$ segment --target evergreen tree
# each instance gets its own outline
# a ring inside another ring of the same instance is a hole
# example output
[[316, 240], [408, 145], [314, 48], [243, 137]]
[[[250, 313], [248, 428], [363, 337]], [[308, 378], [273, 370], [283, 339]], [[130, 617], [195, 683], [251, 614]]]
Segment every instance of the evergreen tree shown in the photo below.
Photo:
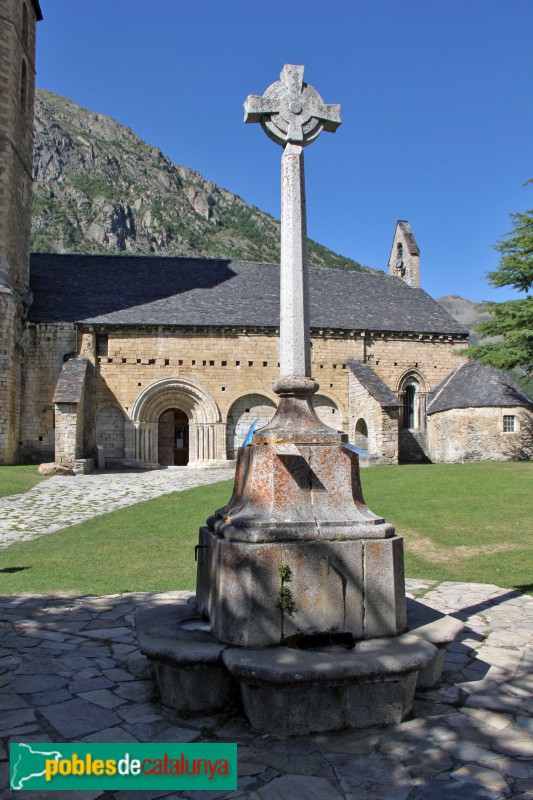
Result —
[[[490, 318], [480, 323], [476, 330], [482, 337], [499, 337], [496, 341], [477, 344], [463, 351], [468, 357], [478, 359], [497, 368], [507, 370], [514, 368], [525, 369], [529, 374], [533, 373], [533, 295], [528, 294], [533, 286], [533, 208], [521, 213], [510, 214], [514, 228], [495, 244], [495, 249], [501, 253], [499, 265], [496, 270], [487, 274], [488, 281], [495, 287], [510, 286], [526, 294], [525, 298], [500, 303], [494, 302], [484, 302], [482, 309], [490, 312]], [[533, 179], [526, 182], [533, 183]]]

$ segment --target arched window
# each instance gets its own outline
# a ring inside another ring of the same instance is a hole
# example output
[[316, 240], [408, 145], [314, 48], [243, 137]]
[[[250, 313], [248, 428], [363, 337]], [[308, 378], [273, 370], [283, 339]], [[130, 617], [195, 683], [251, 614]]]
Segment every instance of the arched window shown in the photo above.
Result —
[[396, 255], [395, 269], [397, 274], [402, 278], [405, 274], [405, 267], [403, 257], [403, 246], [401, 242], [397, 242]]
[[416, 422], [415, 411], [416, 387], [413, 382], [405, 387], [403, 398], [403, 427], [411, 429], [418, 427], [415, 423]]
[[423, 381], [418, 374], [409, 373], [401, 382], [399, 393], [399, 398], [402, 404], [401, 411], [401, 427], [405, 429], [416, 430], [421, 430], [425, 429], [425, 408], [426, 398], [423, 386]]
[[26, 111], [27, 103], [27, 68], [25, 59], [23, 59], [21, 65], [20, 88], [20, 104], [22, 111]]
[[28, 49], [28, 13], [26, 3], [23, 3], [22, 10], [22, 23], [21, 36], [23, 44]]

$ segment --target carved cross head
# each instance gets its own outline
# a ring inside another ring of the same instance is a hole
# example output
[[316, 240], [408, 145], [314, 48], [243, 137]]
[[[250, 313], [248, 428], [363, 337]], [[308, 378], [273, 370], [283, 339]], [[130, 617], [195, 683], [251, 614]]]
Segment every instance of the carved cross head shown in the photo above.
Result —
[[303, 81], [304, 66], [285, 65], [280, 75], [280, 80], [270, 85], [262, 96], [249, 95], [244, 103], [245, 115], [244, 122], [259, 122], [268, 136], [277, 143], [283, 146], [289, 143], [305, 146], [314, 141], [322, 131], [335, 132], [341, 123], [339, 104], [325, 104], [316, 90]]

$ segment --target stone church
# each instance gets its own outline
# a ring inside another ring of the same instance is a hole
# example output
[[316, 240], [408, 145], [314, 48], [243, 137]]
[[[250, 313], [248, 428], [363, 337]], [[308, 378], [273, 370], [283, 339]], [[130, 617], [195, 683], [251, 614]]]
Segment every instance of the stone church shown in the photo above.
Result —
[[[279, 266], [221, 259], [29, 253], [32, 182], [32, 142], [36, 22], [42, 18], [38, 0], [3, 0], [0, 21], [0, 294], [0, 464], [53, 462], [78, 471], [88, 470], [95, 459], [106, 466], [213, 465], [233, 460], [253, 420], [265, 424], [275, 412], [276, 398], [270, 388], [278, 373]], [[310, 270], [312, 373], [321, 386], [314, 403], [319, 417], [375, 456], [373, 463], [393, 464], [402, 461], [459, 461], [532, 457], [533, 401], [504, 374], [457, 356], [468, 340], [468, 332], [420, 288], [420, 252], [408, 221], [397, 222], [387, 274], [321, 269]]]

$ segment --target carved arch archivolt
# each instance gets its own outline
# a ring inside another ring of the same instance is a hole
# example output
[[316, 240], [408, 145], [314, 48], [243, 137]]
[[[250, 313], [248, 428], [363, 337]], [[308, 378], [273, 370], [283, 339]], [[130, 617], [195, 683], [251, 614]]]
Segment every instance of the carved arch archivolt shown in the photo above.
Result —
[[193, 378], [185, 377], [169, 377], [152, 382], [140, 392], [133, 404], [131, 412], [131, 419], [135, 429], [135, 458], [143, 465], [158, 465], [158, 421], [162, 413], [171, 407], [181, 409], [189, 418], [189, 430], [190, 452], [189, 465], [202, 466], [225, 460], [225, 437], [219, 408], [209, 391]]

